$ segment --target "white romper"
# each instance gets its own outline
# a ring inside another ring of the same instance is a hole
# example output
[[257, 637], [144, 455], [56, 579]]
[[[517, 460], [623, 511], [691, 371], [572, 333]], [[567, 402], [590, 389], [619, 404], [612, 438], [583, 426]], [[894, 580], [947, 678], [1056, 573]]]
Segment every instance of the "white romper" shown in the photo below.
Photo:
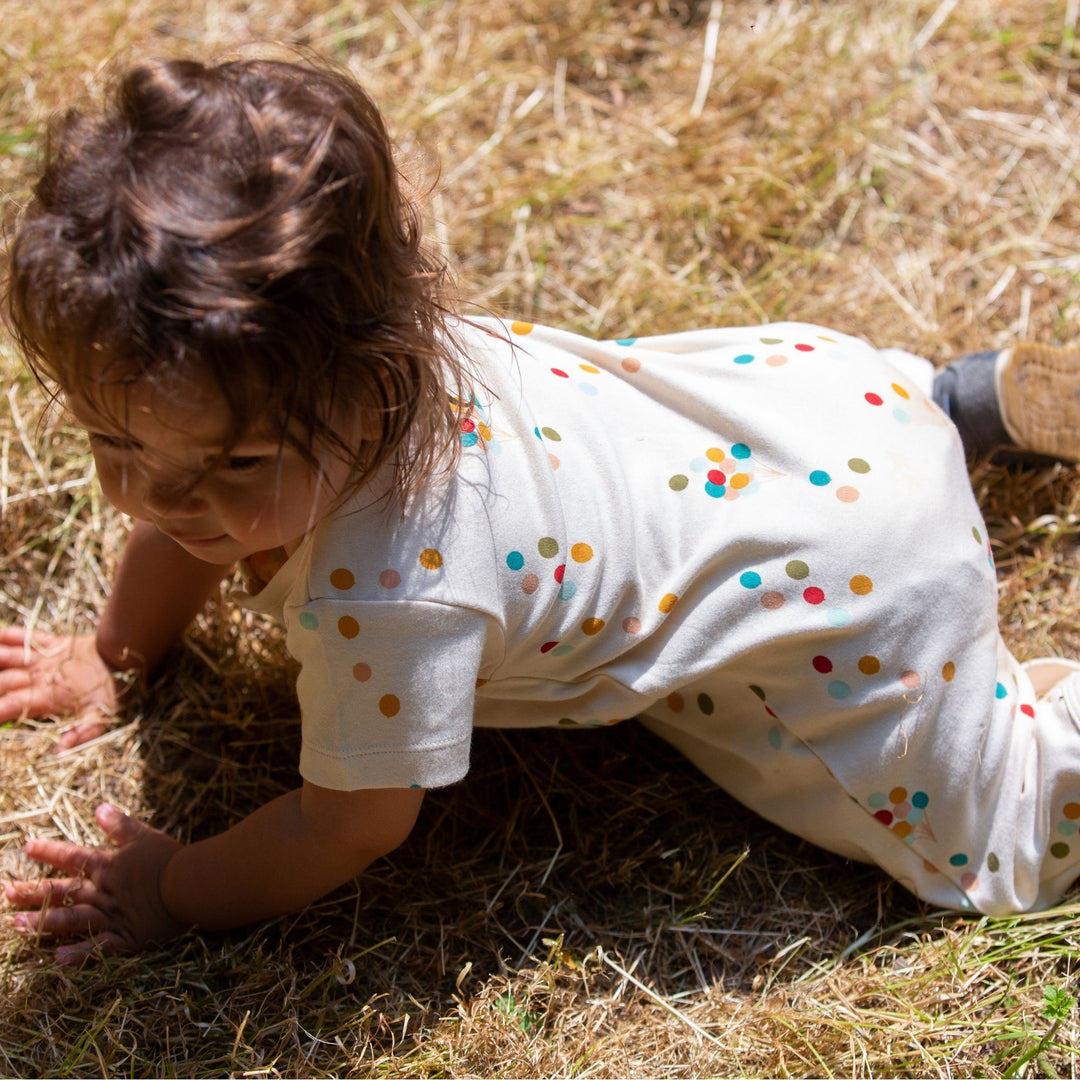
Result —
[[449, 785], [467, 774], [472, 726], [605, 726], [637, 715], [727, 790], [771, 821], [834, 852], [876, 863], [929, 902], [1002, 914], [1055, 903], [1079, 871], [1080, 735], [1072, 721], [1037, 704], [1030, 680], [999, 639], [995, 572], [956, 429], [906, 372], [864, 341], [809, 324], [779, 324], [600, 342], [531, 324], [476, 320], [458, 329], [483, 386], [460, 415], [462, 455], [452, 478], [421, 490], [405, 513], [364, 492], [323, 523], [246, 604], [284, 619], [289, 650], [301, 662], [302, 776], [334, 789]]

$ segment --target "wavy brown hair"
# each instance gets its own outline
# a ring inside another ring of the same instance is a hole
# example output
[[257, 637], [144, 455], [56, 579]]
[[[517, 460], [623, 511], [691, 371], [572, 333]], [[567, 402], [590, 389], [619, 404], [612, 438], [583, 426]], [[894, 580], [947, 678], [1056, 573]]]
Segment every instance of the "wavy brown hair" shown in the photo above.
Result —
[[[48, 134], [43, 171], [9, 245], [3, 304], [6, 319], [36, 376], [48, 385], [90, 396], [95, 389], [146, 380], [165, 389], [209, 378], [229, 407], [231, 444], [257, 424], [267, 422], [315, 464], [314, 443], [324, 440], [353, 463], [355, 487], [382, 465], [394, 464], [397, 491], [408, 492], [455, 447], [452, 400], [468, 397], [466, 372], [447, 326], [449, 281], [445, 266], [423, 244], [417, 205], [403, 192], [389, 137], [375, 103], [350, 76], [318, 61], [244, 60], [208, 65], [186, 59], [141, 63], [120, 74], [96, 111], [71, 110], [54, 122]], [[347, 445], [335, 424], [345, 406], [364, 409], [365, 426], [378, 432], [359, 445]]]

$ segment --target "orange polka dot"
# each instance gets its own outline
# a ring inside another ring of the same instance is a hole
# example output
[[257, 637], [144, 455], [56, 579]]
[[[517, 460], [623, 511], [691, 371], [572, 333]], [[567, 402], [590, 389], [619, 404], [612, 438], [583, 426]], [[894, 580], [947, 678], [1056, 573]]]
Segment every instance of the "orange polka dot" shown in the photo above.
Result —
[[889, 801], [893, 804], [899, 804], [905, 802], [908, 794], [906, 788], [898, 786], [892, 789], [888, 795]]
[[443, 564], [443, 558], [441, 554], [437, 549], [431, 548], [427, 548], [420, 553], [419, 560], [421, 566], [426, 569], [431, 570], [438, 570]]
[[387, 694], [380, 698], [378, 707], [381, 713], [388, 718], [396, 715], [400, 710], [400, 701], [394, 694]]
[[721, 462], [726, 456], [723, 450], [714, 447], [706, 450], [705, 456], [709, 460], [715, 462]]
[[880, 670], [880, 662], [875, 656], [869, 655], [865, 655], [859, 659], [857, 666], [861, 673], [868, 675], [872, 675], [877, 674]]
[[355, 583], [355, 576], [351, 571], [345, 568], [337, 568], [332, 571], [329, 576], [330, 583], [335, 589], [342, 590], [347, 590], [353, 587]]
[[342, 636], [348, 639], [356, 638], [360, 631], [360, 627], [358, 621], [351, 616], [342, 616], [338, 621], [338, 629]]
[[956, 669], [955, 662], [949, 661], [943, 666], [941, 674], [944, 681], [951, 682], [955, 676]]
[[924, 859], [923, 862], [923, 869], [930, 874], [935, 875], [940, 873], [936, 866]]
[[1073, 820], [1080, 819], [1080, 804], [1073, 802], [1068, 802], [1063, 808], [1063, 816], [1068, 819]]
[[675, 594], [667, 593], [660, 601], [658, 607], [661, 612], [665, 614], [670, 613], [676, 605], [678, 598]]
[[596, 617], [585, 620], [582, 625], [582, 629], [583, 633], [589, 636], [593, 636], [601, 631], [605, 624], [604, 620]]
[[527, 335], [533, 330], [534, 324], [528, 322], [518, 321], [511, 322], [511, 329], [513, 333], [521, 335]]
[[372, 671], [369, 665], [365, 663], [356, 663], [352, 669], [352, 675], [357, 681], [364, 682], [368, 681], [371, 677]]
[[892, 830], [896, 835], [902, 839], [910, 835], [913, 830], [911, 824], [906, 821], [901, 821], [896, 823], [892, 826]]
[[622, 368], [627, 372], [633, 374], [638, 372], [641, 368], [642, 364], [639, 359], [632, 357], [627, 357], [622, 360], [621, 363]]
[[849, 584], [851, 591], [857, 595], [867, 595], [873, 590], [873, 584], [871, 579], [865, 575], [855, 575], [850, 579]]
[[892, 383], [891, 387], [895, 393], [905, 400], [910, 398], [910, 395], [906, 389], [896, 383]]
[[583, 543], [575, 543], [571, 549], [571, 556], [574, 561], [580, 563], [585, 563], [592, 559], [594, 552], [590, 545]]

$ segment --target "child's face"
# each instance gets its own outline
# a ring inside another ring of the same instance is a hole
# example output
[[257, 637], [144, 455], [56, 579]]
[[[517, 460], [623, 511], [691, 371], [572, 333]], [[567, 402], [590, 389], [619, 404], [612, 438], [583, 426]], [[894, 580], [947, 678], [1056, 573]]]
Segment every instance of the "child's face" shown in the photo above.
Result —
[[222, 457], [228, 425], [227, 409], [221, 399], [197, 385], [186, 386], [183, 394], [167, 394], [137, 385], [104, 393], [104, 409], [78, 394], [68, 395], [67, 404], [75, 419], [88, 430], [102, 490], [113, 505], [133, 518], [151, 523], [191, 554], [211, 564], [229, 564], [258, 551], [284, 546], [290, 553], [313, 526], [333, 508], [350, 477], [350, 464], [328, 453], [316, 469], [273, 431], [250, 431]]

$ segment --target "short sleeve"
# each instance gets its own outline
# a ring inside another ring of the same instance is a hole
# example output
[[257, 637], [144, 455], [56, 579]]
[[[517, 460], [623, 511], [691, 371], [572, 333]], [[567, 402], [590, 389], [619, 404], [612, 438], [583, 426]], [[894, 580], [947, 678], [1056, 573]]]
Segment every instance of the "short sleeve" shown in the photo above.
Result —
[[359, 601], [322, 598], [285, 610], [288, 649], [302, 666], [297, 686], [302, 718], [301, 775], [310, 782], [336, 790], [394, 787], [439, 787], [461, 780], [468, 770], [476, 685], [483, 659], [488, 617], [471, 609], [424, 601], [398, 602]]

